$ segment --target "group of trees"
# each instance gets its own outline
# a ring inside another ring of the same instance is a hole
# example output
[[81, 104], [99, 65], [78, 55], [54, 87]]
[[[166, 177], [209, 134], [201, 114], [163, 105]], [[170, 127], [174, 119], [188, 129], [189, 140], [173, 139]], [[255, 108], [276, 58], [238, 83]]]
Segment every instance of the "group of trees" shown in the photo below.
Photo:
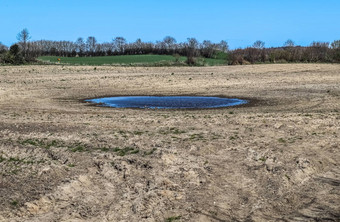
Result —
[[229, 64], [234, 64], [275, 63], [298, 62], [323, 62], [336, 63], [340, 62], [340, 40], [337, 40], [330, 44], [327, 42], [314, 42], [309, 46], [304, 47], [300, 46], [296, 46], [292, 40], [287, 40], [282, 47], [264, 48], [265, 43], [261, 41], [256, 41], [252, 47], [248, 47], [244, 49], [237, 49], [229, 52]]
[[19, 64], [23, 64], [27, 62], [35, 61], [36, 56], [35, 58], [31, 53], [31, 52], [29, 48], [30, 42], [29, 43], [30, 37], [29, 33], [27, 29], [24, 29], [17, 35], [18, 43], [12, 45], [9, 49], [4, 45], [0, 42], [0, 64], [2, 63], [6, 63], [18, 65]]
[[264, 41], [257, 41], [250, 47], [241, 49], [229, 50], [228, 42], [224, 41], [217, 43], [206, 40], [200, 43], [196, 38], [188, 38], [186, 42], [177, 42], [175, 38], [168, 36], [161, 41], [155, 43], [149, 42], [144, 42], [140, 39], [130, 43], [123, 37], [116, 37], [110, 42], [98, 43], [95, 37], [91, 36], [86, 39], [80, 37], [75, 42], [69, 41], [52, 41], [48, 40], [30, 41], [30, 35], [27, 29], [23, 29], [17, 36], [18, 42], [10, 47], [9, 49], [4, 45], [0, 43], [0, 63], [5, 63], [20, 64], [33, 61], [39, 56], [49, 56], [72, 57], [126, 55], [152, 54], [165, 55], [177, 55], [186, 56], [188, 65], [194, 65], [197, 57], [212, 58], [224, 58], [228, 64], [242, 64], [288, 62], [340, 62], [340, 39], [330, 44], [326, 42], [313, 42], [310, 46], [304, 47], [300, 46], [296, 46], [292, 40], [287, 40], [282, 47], [270, 48], [266, 48]]
[[[116, 37], [110, 42], [98, 43], [95, 37], [91, 36], [86, 39], [80, 37], [75, 42], [69, 41], [54, 41], [48, 40], [30, 41], [30, 36], [28, 30], [24, 29], [17, 35], [18, 42], [12, 47], [19, 47], [18, 55], [13, 55], [11, 50], [8, 50], [5, 46], [0, 44], [0, 53], [4, 54], [0, 58], [0, 62], [19, 64], [23, 62], [29, 62], [40, 56], [80, 57], [97, 56], [130, 55], [150, 54], [167, 55], [179, 55], [188, 57], [189, 64], [194, 64], [194, 58], [201, 56], [208, 58], [213, 58], [217, 56], [219, 52], [228, 53], [228, 44], [225, 40], [218, 43], [214, 43], [208, 40], [206, 40], [200, 43], [194, 38], [188, 38], [186, 42], [177, 43], [175, 38], [168, 36], [161, 41], [154, 42], [144, 42], [140, 39], [138, 39], [134, 42], [128, 43], [124, 37]], [[14, 61], [14, 57], [19, 58]]]
[[77, 56], [81, 57], [88, 56], [101, 56], [124, 55], [154, 54], [165, 55], [172, 55], [177, 54], [185, 56], [193, 54], [193, 56], [203, 56], [209, 58], [213, 58], [217, 51], [228, 52], [228, 44], [224, 40], [219, 43], [213, 43], [207, 40], [200, 44], [195, 38], [189, 38], [187, 42], [179, 43], [173, 37], [167, 36], [161, 41], [157, 41], [156, 43], [148, 42], [144, 42], [140, 39], [138, 39], [134, 42], [128, 43], [124, 37], [116, 37], [110, 42], [98, 43], [95, 37], [91, 36], [85, 40], [82, 38], [78, 38], [75, 42], [67, 41], [54, 41], [46, 40], [32, 41], [27, 44], [28, 53], [37, 56], [53, 56], [72, 57]]

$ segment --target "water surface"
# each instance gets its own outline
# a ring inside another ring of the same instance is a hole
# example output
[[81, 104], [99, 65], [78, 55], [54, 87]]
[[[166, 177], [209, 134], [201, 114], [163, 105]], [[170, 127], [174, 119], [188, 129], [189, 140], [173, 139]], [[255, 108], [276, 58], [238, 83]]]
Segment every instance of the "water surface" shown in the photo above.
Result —
[[92, 99], [85, 100], [85, 101], [97, 104], [101, 106], [111, 107], [118, 108], [137, 108], [160, 109], [189, 109], [212, 108], [217, 108], [233, 106], [244, 104], [248, 102], [248, 101], [235, 98], [208, 97], [192, 96], [125, 96], [123, 97], [108, 97]]

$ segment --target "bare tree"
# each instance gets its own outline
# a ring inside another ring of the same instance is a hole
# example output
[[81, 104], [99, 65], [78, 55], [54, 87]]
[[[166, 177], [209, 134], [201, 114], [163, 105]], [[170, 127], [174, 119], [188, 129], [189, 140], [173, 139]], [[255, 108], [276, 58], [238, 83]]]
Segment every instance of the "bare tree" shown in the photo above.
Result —
[[3, 45], [0, 41], [0, 53], [2, 53], [8, 50], [7, 46]]
[[329, 46], [329, 42], [315, 42], [315, 41], [311, 43], [311, 47], [317, 47], [317, 48], [321, 47], [328, 48]]
[[228, 52], [229, 48], [229, 46], [227, 42], [223, 40], [218, 44], [218, 49], [223, 52]]
[[96, 47], [97, 41], [95, 37], [91, 36], [89, 38], [88, 36], [86, 43], [87, 49], [92, 56], [93, 56], [96, 49]]
[[290, 39], [289, 39], [284, 43], [284, 47], [294, 47], [295, 45], [294, 41]]
[[258, 40], [254, 42], [253, 47], [253, 48], [260, 49], [264, 49], [265, 47], [265, 42]]
[[139, 37], [133, 44], [134, 51], [133, 49], [134, 53], [132, 54], [142, 54], [143, 50], [143, 43], [141, 39]]
[[186, 49], [187, 60], [187, 64], [191, 65], [195, 64], [195, 57], [199, 55], [198, 52], [197, 48], [198, 50], [199, 42], [194, 38], [187, 38]]
[[215, 44], [214, 44], [209, 40], [204, 40], [202, 44], [201, 45], [201, 53], [204, 57], [211, 58], [212, 58], [215, 52]]
[[25, 28], [20, 32], [19, 32], [17, 36], [17, 40], [18, 40], [20, 45], [22, 48], [24, 53], [24, 57], [26, 56], [28, 47], [26, 46], [28, 46], [28, 42], [31, 37], [30, 36], [29, 31]]
[[328, 60], [329, 50], [329, 42], [312, 42], [310, 47], [307, 48], [307, 53], [309, 57], [309, 61], [312, 62], [317, 62], [324, 61]]
[[167, 52], [170, 53], [175, 50], [175, 46], [177, 42], [176, 39], [170, 36], [166, 36], [163, 40], [164, 43], [166, 48]]
[[332, 53], [333, 60], [337, 62], [340, 62], [340, 40], [336, 40], [331, 43], [331, 47], [333, 52]]
[[120, 54], [124, 54], [124, 51], [127, 43], [125, 38], [123, 37], [115, 37], [117, 38], [113, 39], [113, 43], [115, 48], [115, 50], [119, 51]]
[[340, 49], [340, 40], [336, 40], [332, 42], [331, 45], [332, 49]]
[[123, 37], [116, 37], [113, 41], [114, 46], [119, 53], [123, 54], [127, 43], [125, 38]]
[[198, 39], [192, 38], [187, 38], [188, 47], [195, 49], [197, 49], [199, 44], [200, 43], [196, 40]]
[[[112, 56], [113, 54], [113, 46], [112, 42], [105, 42], [101, 44], [98, 44], [99, 48], [98, 49], [100, 55], [105, 56]], [[100, 51], [99, 49], [100, 47]]]
[[80, 54], [81, 57], [85, 51], [86, 47], [86, 46], [82, 37], [80, 37], [76, 40], [75, 45], [76, 43], [76, 52]]

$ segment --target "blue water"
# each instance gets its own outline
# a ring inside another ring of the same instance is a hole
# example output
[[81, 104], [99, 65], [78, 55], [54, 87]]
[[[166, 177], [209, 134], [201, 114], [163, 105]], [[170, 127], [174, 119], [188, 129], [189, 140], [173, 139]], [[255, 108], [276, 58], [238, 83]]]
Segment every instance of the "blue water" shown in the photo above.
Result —
[[97, 104], [101, 106], [111, 107], [118, 108], [138, 108], [161, 109], [187, 109], [210, 108], [218, 108], [245, 104], [249, 101], [233, 98], [207, 97], [185, 96], [126, 96], [122, 97], [110, 97], [91, 99], [85, 101]]

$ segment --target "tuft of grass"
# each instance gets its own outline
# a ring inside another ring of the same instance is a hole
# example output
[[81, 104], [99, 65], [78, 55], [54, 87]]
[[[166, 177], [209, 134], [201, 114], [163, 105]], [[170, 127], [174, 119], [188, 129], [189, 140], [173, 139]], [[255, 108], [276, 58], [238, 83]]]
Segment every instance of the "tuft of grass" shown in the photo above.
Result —
[[24, 145], [30, 145], [39, 147], [48, 149], [52, 147], [60, 147], [64, 145], [64, 143], [60, 141], [54, 140], [50, 141], [34, 139], [27, 139], [23, 141], [19, 141], [19, 144]]
[[38, 146], [38, 144], [36, 140], [32, 139], [27, 139], [18, 143], [21, 143], [19, 144], [25, 145], [30, 144], [28, 145]]
[[266, 161], [268, 158], [264, 156], [263, 156], [260, 158], [258, 159], [262, 161], [262, 162], [266, 162]]
[[144, 133], [141, 131], [134, 131], [133, 134], [136, 135], [142, 135]]
[[198, 133], [200, 134], [194, 134], [190, 135], [189, 139], [192, 140], [203, 140], [204, 139], [204, 135], [203, 137], [202, 133]]
[[232, 140], [236, 140], [237, 138], [237, 136], [230, 136], [229, 139]]
[[171, 128], [168, 129], [170, 130], [161, 130], [160, 133], [164, 135], [173, 134], [178, 134], [176, 135], [181, 134], [186, 133], [186, 132], [175, 127], [171, 127]]
[[0, 163], [6, 160], [6, 158], [4, 158], [1, 154], [0, 159]]
[[11, 205], [15, 207], [18, 206], [19, 202], [16, 200], [14, 200], [10, 202]]
[[131, 154], [135, 154], [139, 153], [139, 150], [137, 149], [133, 150], [129, 153]]
[[145, 151], [144, 154], [144, 156], [151, 155], [158, 149], [156, 148], [154, 148], [148, 151]]
[[131, 154], [135, 154], [139, 153], [139, 149], [131, 147], [119, 148], [117, 147], [113, 149], [113, 152], [116, 152], [119, 156], [123, 156]]
[[182, 130], [180, 130], [177, 128], [170, 128], [170, 131], [174, 134], [181, 134], [186, 132]]
[[109, 152], [110, 150], [110, 148], [109, 148], [104, 147], [99, 149], [104, 152]]
[[166, 217], [165, 222], [173, 222], [181, 219], [181, 216], [174, 216], [172, 217], [167, 218]]
[[[64, 141], [60, 141], [56, 140], [48, 141], [45, 137], [45, 139], [38, 140], [40, 139], [27, 139], [23, 141], [19, 141], [19, 144], [24, 145], [30, 145], [42, 148], [49, 149], [52, 147], [56, 147], [58, 148], [62, 147], [66, 147], [72, 152], [83, 152], [88, 151], [87, 147], [83, 144], [79, 142], [74, 143], [70, 145], [66, 144]], [[101, 148], [104, 149], [106, 148]]]
[[282, 139], [284, 138], [280, 138], [279, 137], [278, 142], [282, 143], [286, 143], [286, 140]]
[[57, 147], [63, 145], [60, 141], [52, 140], [52, 141], [45, 143], [45, 148], [48, 149], [51, 147]]
[[69, 149], [73, 152], [82, 152], [86, 151], [86, 149], [83, 145], [79, 144], [74, 147], [69, 147]]
[[19, 164], [24, 162], [24, 159], [20, 159], [19, 157], [10, 157], [8, 160], [8, 162], [14, 162], [15, 164]]

